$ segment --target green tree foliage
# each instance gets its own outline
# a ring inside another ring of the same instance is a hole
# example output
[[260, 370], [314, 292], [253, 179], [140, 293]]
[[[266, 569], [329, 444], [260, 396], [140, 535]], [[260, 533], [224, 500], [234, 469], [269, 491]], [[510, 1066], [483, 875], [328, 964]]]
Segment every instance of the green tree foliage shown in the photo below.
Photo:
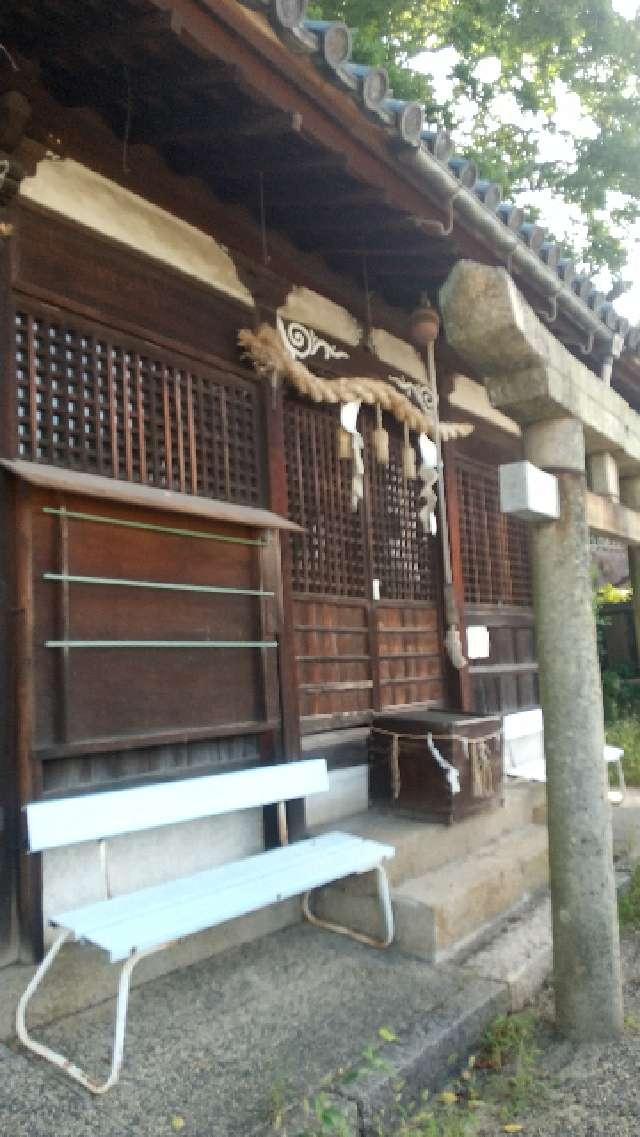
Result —
[[[501, 184], [505, 193], [549, 188], [580, 208], [587, 227], [580, 247], [573, 249], [592, 271], [606, 264], [615, 274], [626, 261], [618, 227], [627, 228], [640, 214], [640, 18], [626, 19], [613, 10], [612, 0], [322, 0], [313, 11], [325, 18], [341, 19], [356, 30], [354, 59], [388, 66], [396, 96], [422, 100], [428, 107], [430, 121], [439, 121], [455, 132], [459, 119], [456, 107], [466, 95], [478, 106], [466, 152], [480, 160], [483, 173]], [[490, 106], [496, 95], [509, 93], [522, 111], [544, 116], [542, 132], [557, 132], [554, 116], [563, 94], [578, 95], [584, 113], [594, 121], [593, 137], [576, 138], [576, 161], [568, 140], [568, 160], [550, 163], [539, 160], [539, 130], [496, 120]], [[407, 61], [419, 52], [452, 46], [461, 58], [452, 71], [453, 95], [446, 105], [438, 105], [430, 78], [407, 70]], [[488, 57], [498, 57], [503, 68], [496, 83], [483, 83], [473, 74], [478, 63]], [[614, 198], [616, 209], [607, 211], [607, 191], [616, 191], [625, 198]]]

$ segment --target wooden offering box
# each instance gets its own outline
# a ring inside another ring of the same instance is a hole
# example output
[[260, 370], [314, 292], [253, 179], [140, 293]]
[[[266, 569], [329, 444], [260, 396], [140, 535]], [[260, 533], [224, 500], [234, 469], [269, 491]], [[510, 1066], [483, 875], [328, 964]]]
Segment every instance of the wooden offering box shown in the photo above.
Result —
[[373, 801], [398, 811], [445, 820], [449, 824], [480, 811], [494, 808], [503, 802], [503, 771], [501, 719], [497, 717], [484, 717], [453, 711], [411, 709], [407, 711], [374, 715], [369, 742], [370, 794]]

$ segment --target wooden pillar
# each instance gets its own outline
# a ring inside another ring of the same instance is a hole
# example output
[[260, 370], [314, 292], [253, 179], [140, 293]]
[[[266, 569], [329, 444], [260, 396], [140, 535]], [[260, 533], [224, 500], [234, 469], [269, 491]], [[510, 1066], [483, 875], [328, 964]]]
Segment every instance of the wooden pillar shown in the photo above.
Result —
[[[35, 716], [33, 670], [34, 609], [33, 604], [33, 565], [32, 511], [28, 486], [17, 480], [12, 487], [13, 515], [11, 526], [16, 541], [11, 588], [14, 633], [11, 639], [13, 659], [11, 691], [15, 717], [13, 727], [18, 805], [22, 805], [42, 796], [40, 764], [36, 765], [33, 758], [33, 725]], [[43, 951], [42, 898], [42, 855], [19, 852], [19, 907], [21, 942], [24, 952], [39, 959]], [[16, 825], [18, 841], [22, 835]]]
[[[301, 756], [299, 690], [295, 653], [291, 561], [291, 534], [281, 531], [273, 552], [274, 586], [276, 593], [278, 640], [278, 683], [280, 706], [280, 729], [274, 741], [277, 760], [294, 761]], [[281, 516], [288, 516], [288, 498], [284, 443], [284, 387], [273, 388], [263, 379], [264, 446], [266, 465], [267, 507]], [[256, 300], [255, 327], [264, 322], [275, 325], [277, 309], [283, 303], [288, 287], [265, 267], [258, 267], [247, 281]], [[305, 835], [306, 830], [304, 800], [287, 802], [287, 824], [290, 841]], [[265, 842], [269, 848], [279, 843], [279, 827], [275, 809], [266, 809], [264, 818]]]
[[[0, 478], [0, 808], [2, 812], [0, 823], [0, 964], [14, 958], [18, 948], [17, 903], [19, 844], [19, 801], [16, 762], [16, 704], [14, 696], [14, 657], [12, 635], [15, 624], [15, 605], [12, 582], [16, 572], [12, 562], [15, 555], [14, 522], [10, 496], [10, 478], [3, 474]], [[0, 208], [0, 222], [6, 235], [0, 236], [0, 374], [2, 378], [0, 389], [0, 453], [2, 457], [14, 458], [17, 446], [15, 383], [15, 320], [11, 292], [11, 269], [14, 240], [9, 234], [15, 223], [13, 210]]]
[[[457, 452], [455, 442], [447, 442], [442, 445], [445, 492], [448, 522], [453, 590], [463, 651], [465, 651], [466, 637], [464, 586], [460, 535], [461, 515], [457, 473]], [[453, 667], [445, 654], [449, 695], [452, 707], [467, 712], [473, 710], [473, 684], [468, 665], [459, 670]]]

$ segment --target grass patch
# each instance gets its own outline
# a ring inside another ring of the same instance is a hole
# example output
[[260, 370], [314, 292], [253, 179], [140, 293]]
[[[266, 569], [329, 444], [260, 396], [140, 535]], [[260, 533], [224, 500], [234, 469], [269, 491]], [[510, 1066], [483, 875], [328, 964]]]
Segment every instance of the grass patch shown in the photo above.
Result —
[[535, 1033], [538, 1020], [533, 1011], [524, 1011], [518, 1013], [501, 1016], [490, 1025], [482, 1039], [479, 1064], [487, 1068], [502, 1072], [505, 1066], [525, 1061], [528, 1065], [537, 1052], [534, 1042]]
[[524, 1011], [496, 1019], [484, 1036], [479, 1062], [494, 1074], [485, 1081], [484, 1096], [497, 1107], [500, 1118], [504, 1121], [511, 1121], [539, 1101], [542, 1094], [542, 1086], [537, 1073], [537, 1062], [540, 1052], [537, 1044], [538, 1018], [534, 1011]]
[[618, 898], [618, 908], [620, 927], [628, 929], [640, 929], [640, 864], [633, 871], [628, 888]]
[[[466, 1067], [448, 1089], [429, 1100], [425, 1093], [420, 1108], [409, 1108], [401, 1126], [392, 1131], [395, 1137], [472, 1137], [480, 1127], [485, 1134], [489, 1123], [492, 1132], [519, 1133], [524, 1128], [516, 1119], [539, 1103], [544, 1095], [544, 1087], [538, 1074], [538, 1037], [539, 1019], [535, 1012], [527, 1011], [516, 1014], [501, 1016], [492, 1023], [482, 1039], [478, 1055], [470, 1058]], [[389, 1131], [381, 1128], [380, 1137]]]
[[[401, 1079], [393, 1084], [395, 1101], [371, 1121], [371, 1131], [378, 1137], [475, 1137], [492, 1133], [521, 1133], [525, 1127], [517, 1119], [539, 1103], [544, 1094], [537, 1067], [541, 1020], [533, 1010], [498, 1017], [486, 1031], [480, 1043], [478, 1054], [469, 1057], [465, 1066], [442, 1091], [434, 1094], [425, 1089], [411, 1101], [407, 1099], [407, 1084]], [[375, 1042], [364, 1048], [358, 1065], [348, 1070], [341, 1068], [323, 1080], [323, 1090], [303, 1103], [306, 1119], [302, 1129], [288, 1127], [286, 1123], [285, 1083], [274, 1084], [270, 1106], [272, 1132], [282, 1137], [350, 1137], [353, 1128], [345, 1111], [346, 1103], [341, 1096], [341, 1088], [390, 1065], [383, 1056], [386, 1047], [398, 1041], [396, 1033], [387, 1027], [381, 1027]], [[456, 1055], [451, 1055], [450, 1064], [456, 1066]]]
[[[621, 747], [625, 751], [622, 763], [627, 785], [640, 786], [640, 718], [628, 717], [609, 724], [606, 729], [606, 737], [609, 744]], [[612, 779], [615, 780], [615, 773]]]

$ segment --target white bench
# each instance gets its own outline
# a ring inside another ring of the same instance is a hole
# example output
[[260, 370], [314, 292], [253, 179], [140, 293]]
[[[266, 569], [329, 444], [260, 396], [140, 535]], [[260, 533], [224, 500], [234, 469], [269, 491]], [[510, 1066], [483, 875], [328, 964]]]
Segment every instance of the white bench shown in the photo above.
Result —
[[[546, 764], [544, 752], [542, 710], [536, 709], [503, 715], [503, 735], [505, 743], [505, 773], [510, 776], [538, 782], [546, 782]], [[621, 805], [626, 793], [626, 787], [622, 762], [625, 750], [605, 743], [603, 754], [604, 764], [615, 766], [617, 775], [617, 788], [613, 787], [608, 792], [608, 799], [612, 804]], [[518, 743], [528, 745], [529, 754], [524, 759], [514, 754]]]
[[[35, 852], [97, 840], [102, 842], [108, 896], [107, 839], [119, 835], [270, 804], [278, 805], [282, 847], [168, 882], [52, 915], [49, 923], [60, 930], [19, 1002], [15, 1021], [20, 1042], [96, 1095], [106, 1092], [117, 1081], [122, 1064], [131, 973], [139, 960], [170, 945], [177, 940], [300, 894], [305, 917], [312, 922], [382, 948], [390, 945], [394, 933], [389, 888], [383, 862], [395, 854], [393, 847], [336, 831], [287, 845], [284, 802], [329, 789], [326, 761], [314, 759], [254, 769], [30, 804], [25, 807], [29, 851]], [[101, 1085], [71, 1061], [29, 1035], [26, 1024], [27, 1005], [52, 964], [63, 943], [70, 938], [103, 948], [112, 962], [122, 963], [118, 992], [111, 1072]], [[380, 940], [319, 920], [310, 909], [310, 893], [317, 888], [350, 875], [376, 871], [384, 934]]]

